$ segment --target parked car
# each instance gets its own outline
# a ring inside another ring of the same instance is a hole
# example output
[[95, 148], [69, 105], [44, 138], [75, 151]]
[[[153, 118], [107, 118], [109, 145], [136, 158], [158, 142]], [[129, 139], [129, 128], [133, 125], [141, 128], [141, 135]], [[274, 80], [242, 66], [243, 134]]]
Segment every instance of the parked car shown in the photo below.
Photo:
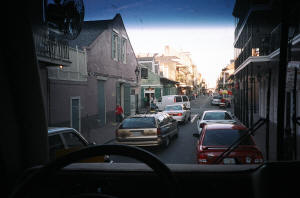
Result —
[[190, 102], [189, 98], [185, 95], [165, 95], [167, 96], [163, 96], [158, 100], [157, 105], [159, 110], [162, 111], [163, 111], [166, 105], [183, 104], [185, 104], [188, 109], [190, 109]]
[[154, 114], [147, 114], [135, 115], [124, 119], [116, 131], [116, 141], [118, 144], [122, 144], [138, 146], [161, 146], [168, 147], [172, 138], [178, 136], [178, 128], [177, 121], [171, 116], [166, 113], [159, 112]]
[[[238, 124], [218, 124], [214, 123], [212, 124], [207, 124], [203, 126], [203, 130], [201, 134], [198, 133], [193, 135], [198, 138], [197, 145], [197, 162], [200, 164], [214, 164], [216, 159], [231, 145], [241, 137], [242, 137], [246, 134], [247, 130], [245, 126]], [[263, 157], [261, 151], [257, 148], [253, 139], [250, 135], [242, 141], [238, 147], [225, 158], [223, 159], [222, 164], [259, 164], [263, 163]]]
[[231, 113], [231, 112], [224, 110], [211, 110], [207, 111], [204, 111], [203, 113], [199, 118], [197, 122], [197, 128], [199, 133], [201, 133], [202, 129], [203, 126], [208, 123], [233, 123], [237, 122], [234, 118], [234, 117]]
[[222, 97], [220, 96], [213, 96], [211, 100], [211, 105], [219, 105]]
[[[69, 153], [83, 148], [88, 146], [95, 145], [95, 143], [94, 142], [90, 143], [77, 131], [73, 128], [57, 127], [49, 127], [48, 130], [48, 136], [50, 160], [53, 160]], [[105, 155], [107, 156], [101, 156], [95, 157], [82, 161], [83, 162], [110, 162], [109, 156]]]
[[191, 113], [190, 109], [186, 108], [186, 105], [178, 104], [180, 105], [175, 104], [177, 105], [169, 105], [165, 106], [165, 108], [163, 112], [168, 114], [172, 116], [175, 120], [182, 123], [186, 123], [186, 122], [191, 120]]

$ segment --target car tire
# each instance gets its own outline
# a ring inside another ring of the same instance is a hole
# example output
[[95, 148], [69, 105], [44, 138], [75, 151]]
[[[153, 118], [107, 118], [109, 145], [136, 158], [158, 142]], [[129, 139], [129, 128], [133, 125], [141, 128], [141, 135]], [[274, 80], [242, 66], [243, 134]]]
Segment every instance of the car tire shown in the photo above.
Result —
[[171, 141], [169, 136], [167, 136], [163, 141], [163, 145], [161, 145], [165, 148], [166, 148], [170, 145], [170, 141]]
[[177, 125], [177, 130], [176, 128], [177, 131], [175, 135], [173, 136], [176, 138], [178, 138], [179, 133], [179, 129]]

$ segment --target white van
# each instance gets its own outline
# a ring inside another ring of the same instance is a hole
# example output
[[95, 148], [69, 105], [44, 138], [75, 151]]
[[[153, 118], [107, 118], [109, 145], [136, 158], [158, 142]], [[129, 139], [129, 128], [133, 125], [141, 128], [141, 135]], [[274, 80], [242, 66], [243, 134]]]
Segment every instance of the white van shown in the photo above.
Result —
[[185, 95], [165, 95], [167, 96], [163, 96], [157, 101], [156, 105], [158, 106], [159, 111], [163, 111], [166, 105], [183, 104], [185, 104], [188, 109], [190, 109], [190, 103], [189, 98]]

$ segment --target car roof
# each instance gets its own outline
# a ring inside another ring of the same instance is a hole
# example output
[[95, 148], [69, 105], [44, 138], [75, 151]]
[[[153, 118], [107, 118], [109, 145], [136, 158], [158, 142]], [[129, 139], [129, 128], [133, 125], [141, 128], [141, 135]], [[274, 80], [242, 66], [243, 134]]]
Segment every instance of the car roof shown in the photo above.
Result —
[[210, 123], [212, 124], [207, 124], [206, 126], [206, 130], [212, 130], [216, 129], [214, 130], [221, 129], [228, 129], [243, 130], [247, 130], [247, 127], [244, 126], [240, 124], [230, 123]]
[[75, 131], [75, 129], [74, 128], [64, 127], [48, 127], [48, 134], [59, 132], [65, 131], [69, 130], [67, 131], [71, 130]]
[[156, 118], [160, 115], [163, 114], [167, 114], [162, 112], [156, 112], [158, 113], [146, 114], [138, 114], [131, 116], [127, 117], [130, 118], [135, 118], [148, 117], [152, 117]]
[[173, 104], [169, 105], [166, 105], [166, 107], [169, 106], [184, 106], [184, 104]]
[[225, 112], [230, 113], [228, 111], [224, 110], [206, 110], [208, 111], [204, 111], [203, 113], [212, 112]]
[[168, 97], [181, 96], [188, 96], [186, 95], [166, 95], [161, 97]]

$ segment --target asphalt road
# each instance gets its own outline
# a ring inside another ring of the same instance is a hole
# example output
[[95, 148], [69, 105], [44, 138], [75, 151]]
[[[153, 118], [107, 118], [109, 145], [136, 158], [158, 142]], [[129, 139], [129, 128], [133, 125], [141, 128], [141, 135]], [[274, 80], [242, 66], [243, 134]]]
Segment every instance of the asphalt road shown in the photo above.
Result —
[[[192, 134], [197, 132], [197, 128], [196, 124], [198, 117], [203, 111], [208, 110], [219, 109], [219, 107], [210, 105], [210, 101], [209, 97], [205, 96], [201, 96], [195, 100], [191, 100], [191, 107], [192, 117], [191, 122], [187, 123], [184, 125], [179, 125], [179, 133], [178, 138], [173, 138], [170, 144], [167, 148], [151, 148], [147, 147], [143, 148], [151, 152], [160, 158], [164, 163], [171, 164], [193, 164], [197, 163], [196, 160], [196, 138], [194, 138]], [[111, 156], [111, 159], [116, 162], [121, 162], [125, 163], [132, 162], [137, 162], [137, 161], [126, 157], [116, 156]]]

